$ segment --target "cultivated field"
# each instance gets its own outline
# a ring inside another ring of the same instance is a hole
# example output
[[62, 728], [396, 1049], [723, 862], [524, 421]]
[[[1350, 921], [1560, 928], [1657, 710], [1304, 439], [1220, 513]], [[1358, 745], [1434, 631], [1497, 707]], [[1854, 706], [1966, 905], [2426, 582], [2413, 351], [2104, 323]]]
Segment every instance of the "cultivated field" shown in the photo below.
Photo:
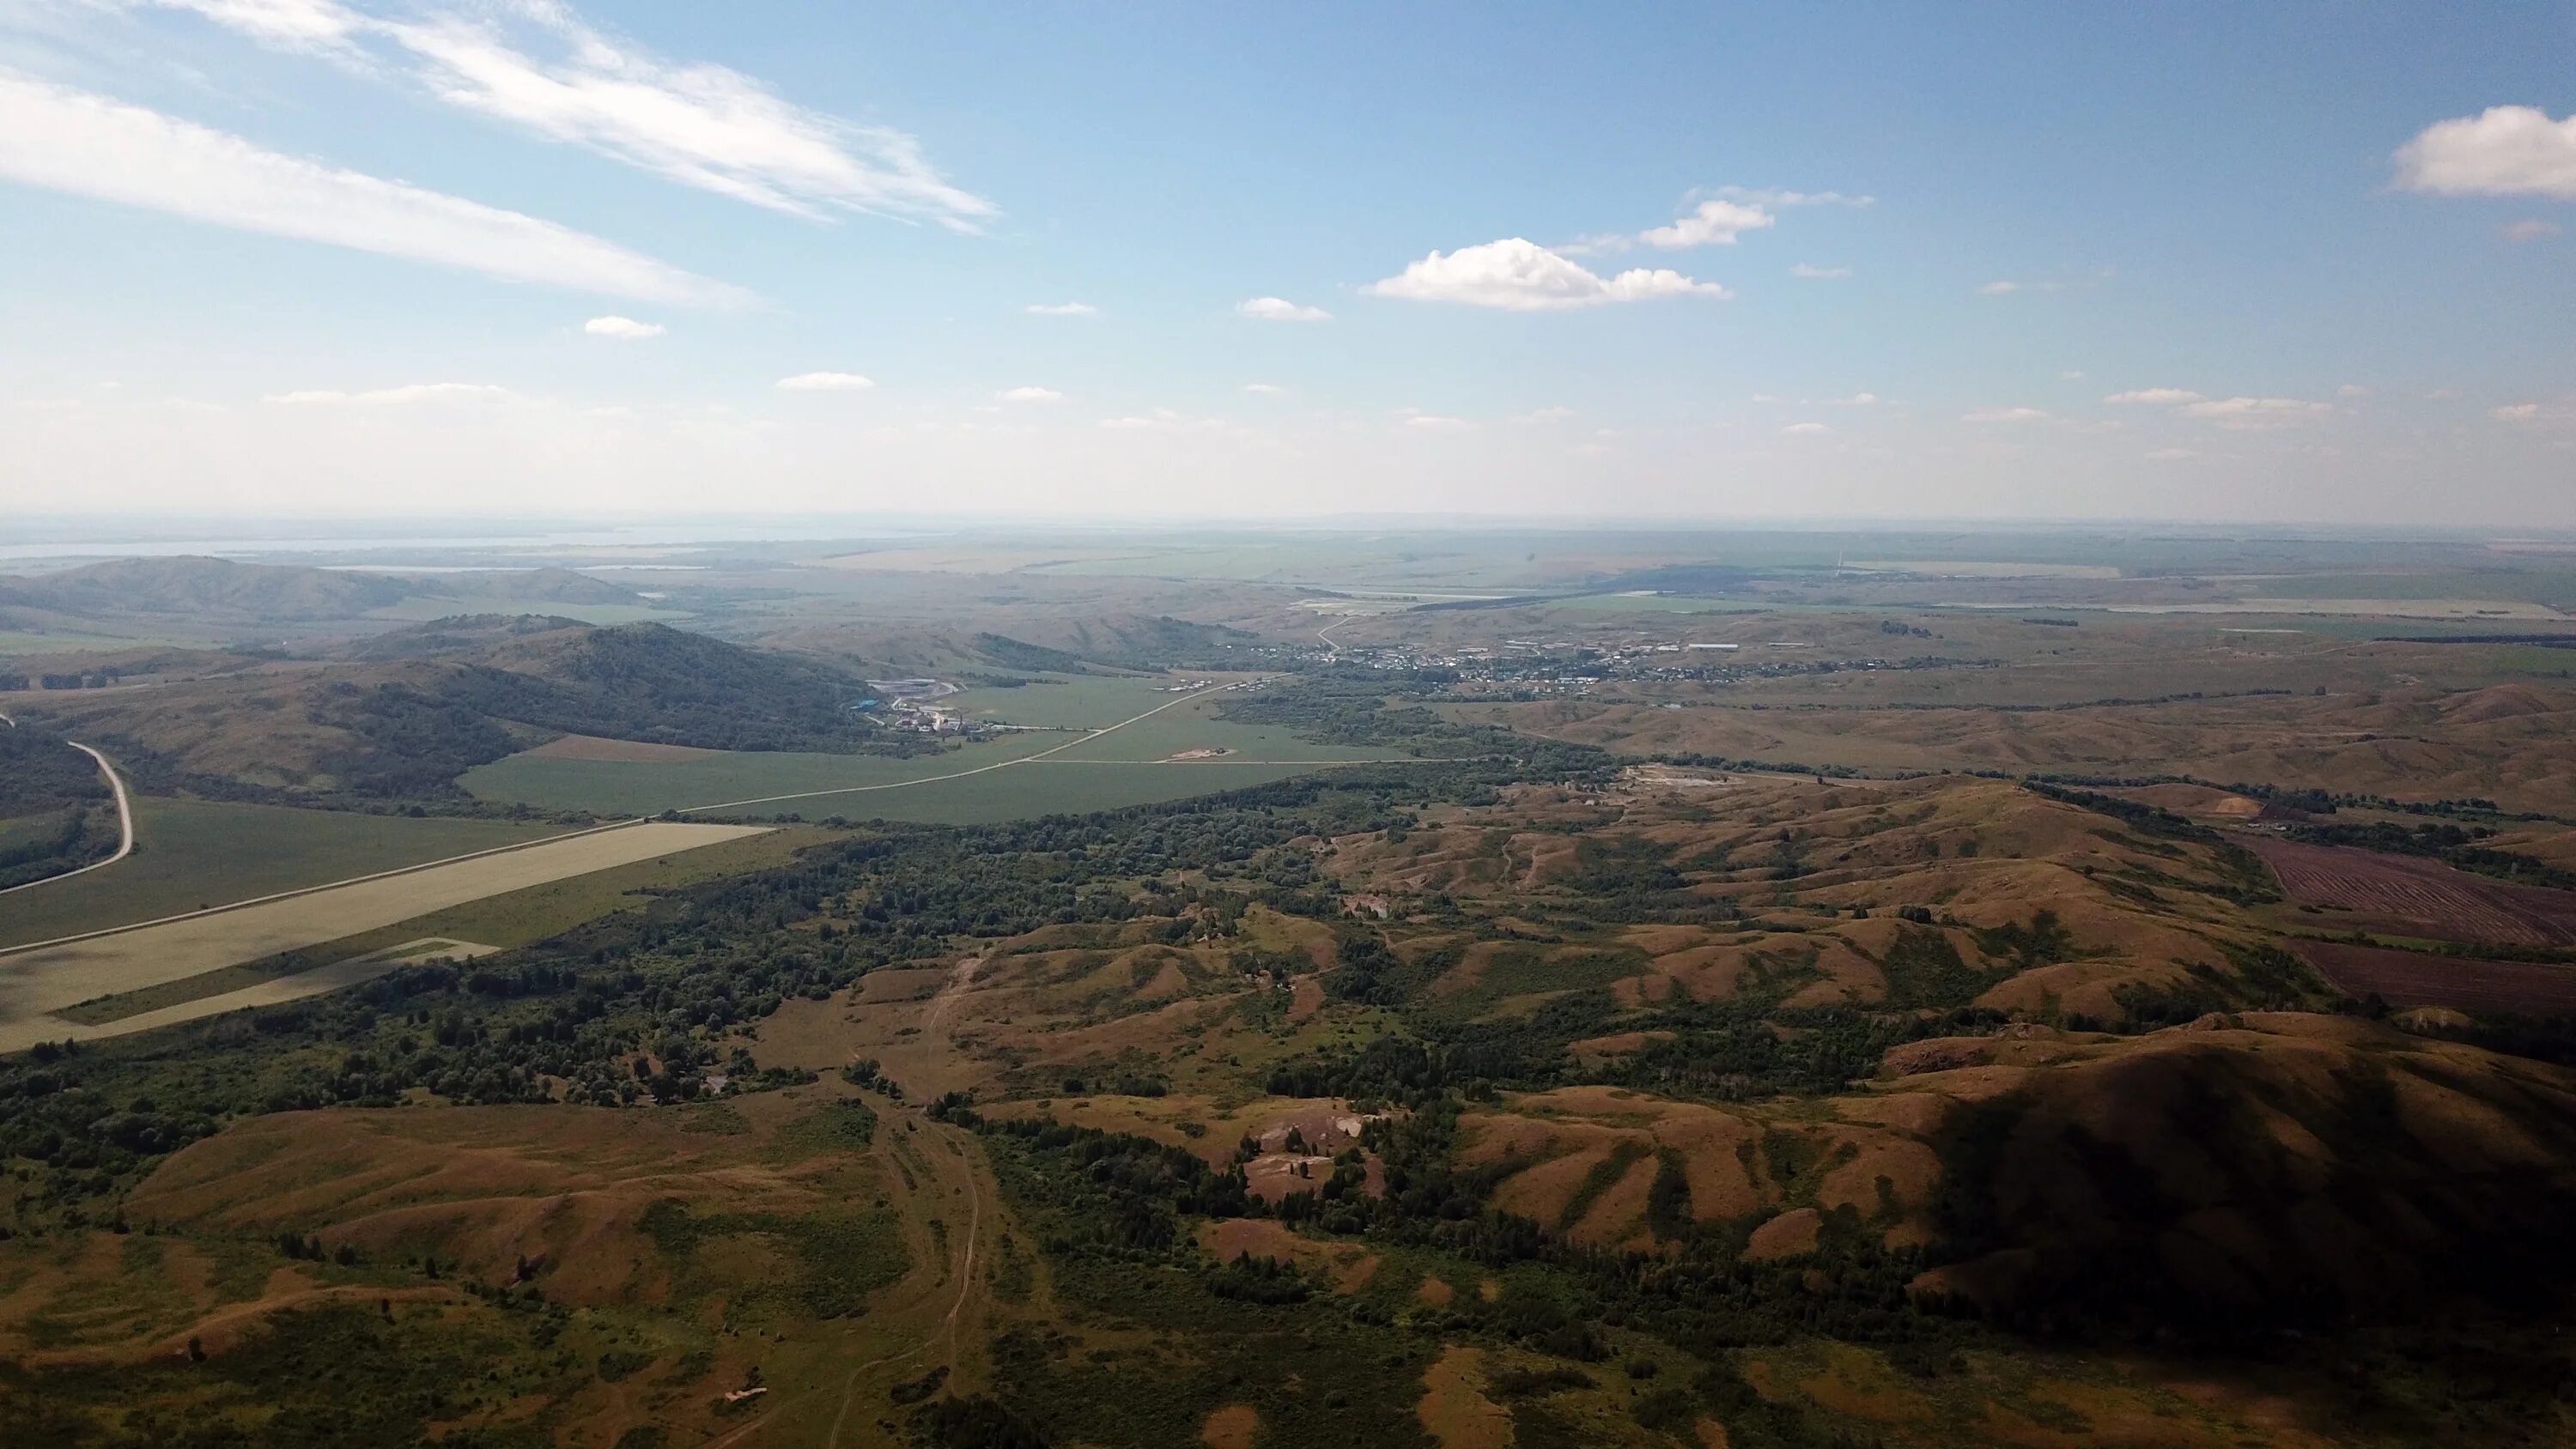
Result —
[[[1090, 740], [1066, 727], [1014, 732], [932, 755], [908, 757], [760, 752], [702, 752], [684, 758], [648, 759], [627, 751], [543, 746], [467, 772], [461, 783], [479, 797], [609, 814], [647, 814], [739, 802], [744, 813], [968, 824], [1119, 808], [1266, 783], [1322, 766], [1387, 758], [1388, 751], [1308, 743], [1285, 728], [1240, 724], [1213, 717], [1228, 695], [1213, 690], [1192, 697], [1157, 691], [1153, 681], [1119, 679], [972, 691], [949, 697], [954, 707], [986, 717], [1110, 731]], [[1180, 760], [1193, 751], [1225, 752]]]
[[2478, 1013], [2501, 1011], [2554, 1015], [2576, 1012], [2576, 966], [2462, 959], [2391, 949], [2325, 942], [2300, 942], [2295, 949], [2339, 990], [2357, 999], [2375, 994], [2392, 1006], [2437, 1006]]
[[[21, 1050], [39, 1041], [105, 1035], [133, 1029], [127, 1021], [84, 1025], [54, 1014], [91, 998], [142, 990], [247, 961], [407, 920], [502, 892], [690, 849], [754, 833], [751, 827], [655, 823], [614, 829], [259, 904], [0, 956], [0, 1051]], [[198, 1017], [229, 1008], [217, 997], [190, 1004]]]
[[564, 825], [434, 817], [422, 819], [276, 806], [137, 796], [133, 801], [138, 839], [134, 856], [112, 867], [0, 897], [0, 947], [75, 934], [563, 834]]
[[2303, 903], [2351, 912], [2363, 922], [2403, 933], [2457, 941], [2530, 946], [2564, 945], [2576, 941], [2576, 895], [2492, 881], [2432, 861], [2359, 850], [2261, 838], [2250, 844], [2273, 868], [2289, 895]]

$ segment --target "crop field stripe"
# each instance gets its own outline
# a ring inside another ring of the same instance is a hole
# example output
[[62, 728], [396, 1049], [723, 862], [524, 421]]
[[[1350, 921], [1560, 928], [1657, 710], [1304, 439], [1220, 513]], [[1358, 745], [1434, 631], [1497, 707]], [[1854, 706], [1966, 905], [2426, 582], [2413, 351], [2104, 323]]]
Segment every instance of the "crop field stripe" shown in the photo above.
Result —
[[44, 940], [0, 948], [1, 957], [242, 909], [292, 898], [553, 843], [644, 823], [643, 816], [607, 824], [343, 879], [179, 913]]
[[581, 831], [573, 838], [544, 842], [545, 849], [479, 853], [435, 871], [410, 870], [375, 876], [324, 893], [298, 892], [287, 899], [56, 947], [48, 952], [0, 958], [0, 1052], [19, 1050], [57, 1035], [105, 1034], [55, 1014], [88, 1001], [148, 990], [212, 971], [394, 924], [537, 883], [573, 878], [656, 856], [673, 855], [720, 841], [767, 833], [763, 827], [650, 822], [631, 829]]

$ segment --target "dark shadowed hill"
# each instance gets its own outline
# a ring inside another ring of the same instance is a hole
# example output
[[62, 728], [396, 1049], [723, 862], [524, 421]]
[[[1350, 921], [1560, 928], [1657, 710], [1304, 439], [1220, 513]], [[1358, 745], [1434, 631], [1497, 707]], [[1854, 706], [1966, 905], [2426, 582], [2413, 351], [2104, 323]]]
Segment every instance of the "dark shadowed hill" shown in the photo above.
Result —
[[207, 556], [115, 560], [45, 575], [0, 579], [0, 603], [84, 616], [167, 615], [296, 621], [352, 617], [397, 603], [418, 591], [410, 584], [380, 576], [312, 568], [246, 564]]
[[290, 663], [260, 673], [130, 690], [47, 692], [26, 707], [115, 749], [146, 789], [182, 789], [253, 797], [398, 799], [449, 794], [461, 772], [564, 732], [720, 749], [899, 752], [921, 744], [888, 734], [853, 706], [868, 697], [864, 682], [806, 658], [752, 649], [650, 623], [598, 628], [560, 619], [486, 615], [440, 620], [391, 632], [354, 647], [355, 659]]

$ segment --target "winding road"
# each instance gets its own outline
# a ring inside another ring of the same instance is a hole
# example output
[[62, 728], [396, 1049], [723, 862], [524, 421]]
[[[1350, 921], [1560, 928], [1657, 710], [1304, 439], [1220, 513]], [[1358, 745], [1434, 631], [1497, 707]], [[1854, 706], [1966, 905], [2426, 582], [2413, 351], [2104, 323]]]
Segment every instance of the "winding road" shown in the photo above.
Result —
[[[114, 853], [102, 859], [66, 872], [0, 890], [0, 895], [56, 883], [123, 861], [133, 853], [136, 837], [130, 795], [126, 784], [106, 755], [90, 745], [66, 738], [64, 742], [87, 754], [94, 760], [110, 786], [118, 813], [121, 835], [119, 844]], [[0, 713], [0, 721], [13, 729], [18, 727], [14, 717]]]

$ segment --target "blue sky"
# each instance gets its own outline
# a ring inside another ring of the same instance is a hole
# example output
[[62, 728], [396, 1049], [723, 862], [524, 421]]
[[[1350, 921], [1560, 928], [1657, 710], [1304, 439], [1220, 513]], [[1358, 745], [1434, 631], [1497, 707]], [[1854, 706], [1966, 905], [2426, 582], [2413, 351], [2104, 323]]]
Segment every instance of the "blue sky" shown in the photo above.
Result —
[[2568, 346], [2576, 198], [2576, 13], [2561, 5], [1296, 6], [588, 6], [535, 0], [0, 0], [0, 460], [11, 508], [816, 510], [1175, 516], [1397, 512], [1726, 517], [2139, 517], [2576, 527], [2576, 359]]

